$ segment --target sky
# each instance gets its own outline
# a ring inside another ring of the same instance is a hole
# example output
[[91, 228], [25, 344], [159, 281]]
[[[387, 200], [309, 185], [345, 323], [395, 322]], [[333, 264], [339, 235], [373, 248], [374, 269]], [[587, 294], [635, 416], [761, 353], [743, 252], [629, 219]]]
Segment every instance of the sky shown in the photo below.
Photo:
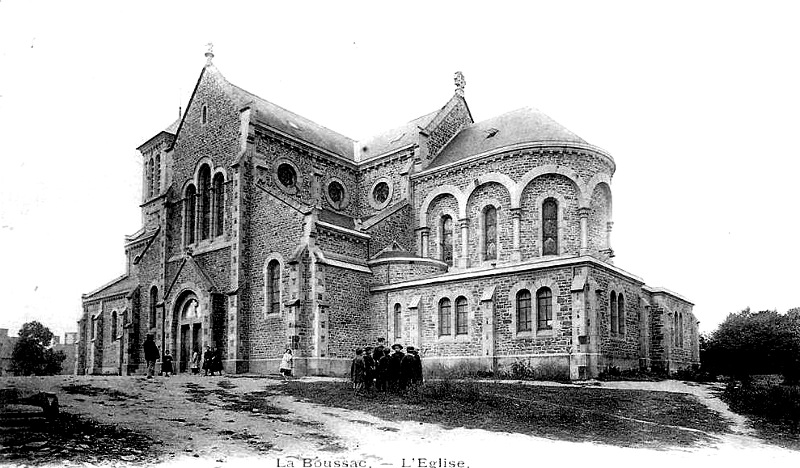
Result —
[[0, 292], [0, 326], [15, 334], [24, 322], [37, 319], [59, 334], [75, 330], [83, 295], [124, 274], [124, 237], [141, 228], [141, 157], [135, 148], [174, 121], [185, 106], [205, 61], [206, 44], [213, 42], [216, 66], [230, 82], [356, 140], [408, 122], [445, 104], [453, 92], [453, 72], [461, 70], [466, 78], [466, 98], [476, 122], [528, 105], [542, 111], [590, 143], [611, 153], [618, 167], [612, 181], [615, 265], [642, 278], [648, 285], [666, 287], [693, 301], [702, 332], [710, 332], [730, 314], [746, 307], [784, 311], [800, 305], [796, 283], [799, 260], [797, 204], [798, 146], [794, 143], [800, 124], [800, 63], [796, 54], [800, 38], [796, 2], [452, 2], [37, 2], [0, 0]]

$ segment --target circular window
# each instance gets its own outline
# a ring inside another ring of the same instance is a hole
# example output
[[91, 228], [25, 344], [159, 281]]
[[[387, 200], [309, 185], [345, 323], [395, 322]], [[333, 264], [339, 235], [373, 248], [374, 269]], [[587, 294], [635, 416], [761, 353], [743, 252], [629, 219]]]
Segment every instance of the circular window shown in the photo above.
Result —
[[289, 188], [295, 187], [297, 180], [297, 175], [293, 167], [290, 164], [284, 163], [278, 167], [278, 180], [284, 187]]
[[392, 187], [391, 182], [388, 178], [384, 177], [374, 182], [369, 193], [370, 195], [368, 199], [369, 204], [376, 210], [380, 210], [386, 207], [391, 202], [393, 190]]
[[377, 184], [373, 190], [373, 196], [376, 202], [380, 204], [385, 203], [388, 198], [389, 194], [389, 187], [387, 183], [382, 181]]
[[333, 181], [329, 183], [327, 191], [329, 201], [334, 208], [338, 210], [344, 207], [345, 197], [345, 192], [344, 188], [341, 183], [337, 181]]

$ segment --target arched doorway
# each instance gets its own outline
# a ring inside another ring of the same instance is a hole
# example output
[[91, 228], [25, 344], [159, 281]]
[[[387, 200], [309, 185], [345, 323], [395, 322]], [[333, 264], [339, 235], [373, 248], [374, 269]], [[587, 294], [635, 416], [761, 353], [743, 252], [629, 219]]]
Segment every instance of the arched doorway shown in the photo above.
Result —
[[187, 372], [190, 366], [189, 363], [194, 349], [201, 353], [202, 347], [202, 326], [203, 314], [200, 303], [197, 297], [194, 293], [188, 292], [183, 295], [182, 300], [178, 302], [177, 314], [178, 320], [178, 326], [179, 352], [174, 357], [178, 362], [177, 370], [180, 372]]

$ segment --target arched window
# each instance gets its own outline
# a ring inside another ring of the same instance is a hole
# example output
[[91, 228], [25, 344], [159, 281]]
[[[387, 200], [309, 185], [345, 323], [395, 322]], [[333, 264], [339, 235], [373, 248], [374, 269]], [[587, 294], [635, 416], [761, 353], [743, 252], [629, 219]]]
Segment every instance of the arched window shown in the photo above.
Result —
[[111, 324], [111, 332], [112, 338], [111, 336], [112, 341], [116, 340], [117, 335], [118, 317], [118, 313], [115, 309], [112, 313]]
[[516, 296], [517, 308], [517, 332], [528, 332], [532, 330], [531, 299], [531, 295], [530, 291], [523, 289], [518, 292]]
[[210, 169], [208, 165], [203, 165], [199, 172], [199, 190], [201, 210], [200, 225], [200, 240], [208, 239], [210, 234], [211, 208], [211, 188]]
[[467, 299], [463, 296], [456, 298], [456, 335], [463, 335], [468, 334], [468, 318]]
[[145, 170], [146, 174], [146, 183], [145, 194], [146, 198], [152, 197], [153, 187], [153, 170], [154, 166], [153, 159], [151, 158], [147, 161]]
[[552, 293], [550, 289], [545, 286], [537, 291], [536, 300], [537, 298], [537, 330], [547, 330], [552, 329], [553, 316], [552, 311]]
[[394, 332], [396, 341], [402, 339], [402, 324], [401, 305], [397, 302], [394, 307]]
[[267, 290], [266, 298], [267, 304], [267, 313], [276, 313], [280, 312], [280, 263], [276, 260], [272, 260], [268, 263], [267, 270], [267, 276], [266, 280]]
[[149, 306], [149, 320], [148, 324], [150, 329], [156, 328], [156, 323], [157, 317], [156, 306], [158, 298], [158, 290], [156, 286], [152, 286], [150, 291]]
[[488, 206], [484, 212], [484, 259], [487, 260], [497, 259], [497, 212], [494, 206]]
[[441, 244], [440, 248], [441, 254], [441, 260], [449, 266], [453, 266], [453, 224], [452, 217], [448, 215], [444, 215], [441, 220]]
[[548, 198], [543, 202], [542, 209], [542, 240], [543, 244], [542, 255], [558, 255], [558, 205], [556, 200], [552, 198]]
[[439, 319], [439, 335], [442, 336], [451, 334], [451, 302], [449, 298], [442, 298], [439, 302], [438, 321]]
[[195, 186], [190, 184], [186, 191], [185, 237], [184, 235], [186, 244], [191, 244], [195, 242], [195, 231], [196, 209], [196, 205], [197, 199]]
[[155, 158], [155, 164], [154, 187], [154, 195], [160, 194], [161, 190], [160, 184], [161, 176], [161, 161], [160, 154], [157, 154]]
[[214, 176], [213, 184], [214, 202], [214, 237], [223, 235], [224, 227], [224, 179], [223, 174], [219, 173]]
[[618, 334], [625, 334], [625, 303], [623, 294], [619, 293], [617, 300], [617, 305], [618, 317], [617, 321], [618, 327]]
[[610, 321], [611, 333], [616, 334], [618, 331], [618, 312], [617, 295], [613, 290], [610, 295]]

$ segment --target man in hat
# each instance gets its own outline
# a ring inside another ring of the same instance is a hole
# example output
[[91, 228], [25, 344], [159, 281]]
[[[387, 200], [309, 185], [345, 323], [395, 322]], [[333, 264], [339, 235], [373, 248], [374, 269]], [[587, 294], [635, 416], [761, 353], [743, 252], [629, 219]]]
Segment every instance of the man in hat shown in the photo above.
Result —
[[365, 378], [364, 382], [364, 386], [365, 390], [369, 391], [372, 389], [373, 383], [375, 376], [376, 367], [375, 362], [373, 358], [373, 348], [370, 346], [366, 346], [364, 350]]
[[364, 385], [365, 366], [362, 348], [356, 348], [355, 355], [351, 363], [351, 380], [353, 384], [353, 388], [357, 394]]
[[400, 390], [405, 391], [411, 383], [415, 381], [416, 365], [416, 359], [414, 355], [415, 349], [412, 345], [406, 348], [407, 354], [401, 359], [399, 386]]
[[403, 346], [399, 344], [395, 344], [391, 347], [394, 352], [391, 356], [388, 366], [387, 373], [387, 380], [390, 390], [395, 391], [399, 390], [401, 374], [401, 364], [405, 354], [403, 351]]
[[146, 339], [143, 345], [144, 354], [147, 366], [147, 378], [152, 379], [154, 374], [155, 364], [158, 359], [160, 354], [157, 346], [154, 340], [153, 334], [147, 334]]

